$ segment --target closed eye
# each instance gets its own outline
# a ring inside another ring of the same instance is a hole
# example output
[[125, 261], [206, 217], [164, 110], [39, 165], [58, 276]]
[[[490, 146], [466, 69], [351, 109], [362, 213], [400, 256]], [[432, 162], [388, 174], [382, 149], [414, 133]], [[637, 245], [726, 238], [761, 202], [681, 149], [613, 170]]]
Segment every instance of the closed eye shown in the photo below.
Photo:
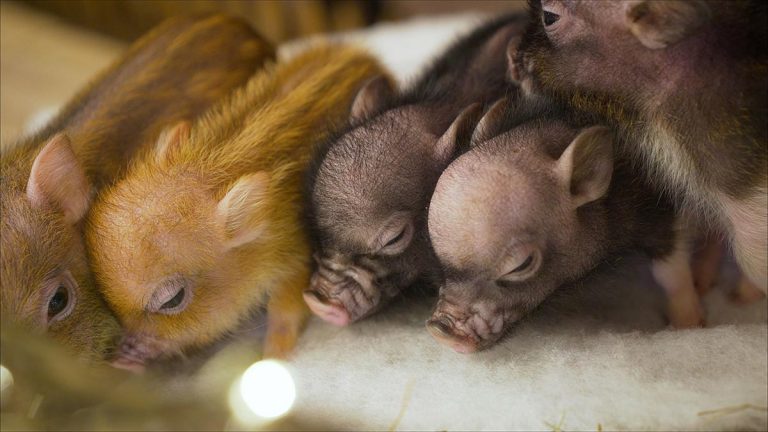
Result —
[[512, 273], [518, 273], [523, 271], [529, 267], [533, 261], [533, 255], [530, 255], [523, 263], [511, 271], [509, 272]]
[[180, 305], [184, 298], [185, 294], [185, 289], [181, 288], [176, 295], [161, 306], [160, 309], [165, 310], [171, 309], [176, 307], [176, 306]]
[[384, 247], [387, 247], [392, 245], [396, 243], [401, 240], [404, 236], [406, 231], [404, 227], [398, 235], [393, 238], [384, 245]]

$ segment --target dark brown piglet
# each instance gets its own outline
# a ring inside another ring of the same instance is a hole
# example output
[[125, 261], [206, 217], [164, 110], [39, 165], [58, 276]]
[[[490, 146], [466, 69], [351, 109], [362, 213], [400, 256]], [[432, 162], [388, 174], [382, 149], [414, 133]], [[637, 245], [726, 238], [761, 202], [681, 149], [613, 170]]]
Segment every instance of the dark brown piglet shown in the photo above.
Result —
[[667, 189], [683, 209], [714, 226], [729, 238], [739, 265], [757, 288], [765, 292], [768, 285], [768, 80], [768, 9], [765, 2], [754, 0], [583, 1], [535, 0], [530, 2], [532, 17], [512, 71], [532, 72], [535, 79], [531, 88], [543, 91], [577, 108], [598, 114], [622, 134], [635, 159], [647, 162], [649, 177], [658, 187]]
[[505, 52], [510, 39], [518, 36], [525, 25], [525, 15], [512, 15], [483, 25], [449, 49], [409, 88], [397, 95], [385, 79], [372, 80], [358, 95], [351, 111], [350, 125], [327, 144], [319, 154], [309, 177], [310, 228], [314, 239], [316, 270], [304, 298], [315, 314], [336, 325], [345, 325], [371, 314], [406, 287], [418, 280], [432, 281], [436, 266], [426, 232], [426, 207], [439, 174], [448, 164], [457, 144], [463, 142], [479, 117], [483, 104], [489, 104], [508, 91]]
[[21, 323], [37, 331], [46, 332], [83, 358], [101, 361], [119, 333], [119, 326], [94, 287], [83, 242], [82, 221], [90, 206], [94, 191], [113, 182], [142, 145], [153, 143], [163, 127], [178, 121], [197, 117], [218, 100], [246, 81], [255, 70], [273, 56], [273, 49], [244, 22], [223, 16], [173, 18], [133, 44], [122, 58], [77, 95], [41, 132], [24, 140], [2, 154], [0, 190], [2, 213], [0, 244], [0, 296], [3, 321]]
[[426, 326], [435, 338], [459, 352], [471, 352], [491, 346], [517, 321], [532, 310], [557, 288], [579, 280], [602, 263], [632, 251], [642, 251], [652, 258], [652, 274], [669, 295], [669, 316], [672, 324], [680, 328], [701, 325], [701, 313], [689, 262], [690, 254], [686, 232], [676, 219], [671, 203], [654, 188], [619, 150], [613, 132], [605, 126], [595, 126], [592, 119], [562, 109], [541, 99], [508, 105], [502, 100], [481, 119], [473, 136], [474, 147], [454, 161], [439, 179], [429, 207], [429, 235], [445, 276], [436, 308]]

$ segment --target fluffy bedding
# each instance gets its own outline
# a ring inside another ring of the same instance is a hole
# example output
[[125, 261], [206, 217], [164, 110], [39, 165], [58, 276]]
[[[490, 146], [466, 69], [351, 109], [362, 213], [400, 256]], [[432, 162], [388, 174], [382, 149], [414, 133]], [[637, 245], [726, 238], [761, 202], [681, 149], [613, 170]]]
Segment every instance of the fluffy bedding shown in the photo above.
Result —
[[[298, 399], [294, 414], [339, 429], [514, 430], [597, 430], [628, 429], [732, 430], [737, 429], [764, 430], [768, 429], [768, 357], [767, 306], [765, 300], [744, 307], [729, 302], [727, 292], [735, 283], [735, 271], [729, 264], [715, 289], [704, 300], [707, 316], [707, 328], [676, 331], [665, 327], [663, 292], [653, 283], [644, 258], [631, 257], [612, 264], [578, 286], [563, 288], [491, 350], [471, 355], [459, 355], [433, 341], [423, 326], [435, 299], [412, 294], [396, 302], [376, 316], [347, 328], [336, 328], [317, 319], [311, 321], [292, 364], [297, 381]], [[410, 78], [437, 52], [483, 17], [464, 15], [420, 20], [337, 36], [366, 45], [390, 67], [401, 82]], [[282, 56], [301, 50], [302, 42], [283, 47]]]

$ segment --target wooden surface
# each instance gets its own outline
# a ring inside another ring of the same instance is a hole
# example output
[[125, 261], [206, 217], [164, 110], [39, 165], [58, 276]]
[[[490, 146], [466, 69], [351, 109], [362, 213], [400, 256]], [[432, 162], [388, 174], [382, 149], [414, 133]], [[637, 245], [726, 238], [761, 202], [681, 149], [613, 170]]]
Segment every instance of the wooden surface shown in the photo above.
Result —
[[38, 114], [45, 111], [51, 112], [64, 103], [91, 78], [120, 54], [126, 45], [103, 36], [78, 29], [53, 18], [12, 2], [1, 1], [0, 9], [0, 145], [4, 147], [13, 143], [25, 130], [26, 125]]

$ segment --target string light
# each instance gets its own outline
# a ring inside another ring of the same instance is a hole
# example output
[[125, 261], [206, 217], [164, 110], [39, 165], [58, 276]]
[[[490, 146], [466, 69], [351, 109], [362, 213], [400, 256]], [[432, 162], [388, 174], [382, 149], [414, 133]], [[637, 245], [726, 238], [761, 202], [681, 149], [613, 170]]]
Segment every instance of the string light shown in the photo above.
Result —
[[286, 414], [292, 408], [296, 395], [295, 383], [290, 373], [284, 364], [275, 360], [265, 360], [254, 363], [246, 370], [239, 379], [235, 381], [230, 389], [229, 398], [230, 407], [234, 415], [239, 422], [248, 425], [260, 424], [270, 420], [278, 418]]
[[0, 392], [4, 392], [13, 385], [13, 376], [7, 368], [0, 364]]

